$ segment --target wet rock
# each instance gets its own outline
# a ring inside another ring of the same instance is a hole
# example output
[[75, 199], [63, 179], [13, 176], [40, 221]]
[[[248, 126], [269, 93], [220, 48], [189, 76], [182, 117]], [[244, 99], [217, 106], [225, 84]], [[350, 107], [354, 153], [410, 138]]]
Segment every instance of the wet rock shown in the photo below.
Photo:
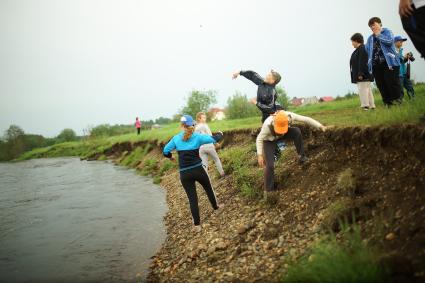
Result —
[[216, 247], [214, 246], [210, 246], [207, 251], [207, 255], [209, 256], [213, 254], [216, 250]]
[[395, 237], [396, 237], [394, 233], [390, 232], [392, 233], [388, 233], [385, 237], [385, 238], [387, 241], [391, 241], [395, 239]]

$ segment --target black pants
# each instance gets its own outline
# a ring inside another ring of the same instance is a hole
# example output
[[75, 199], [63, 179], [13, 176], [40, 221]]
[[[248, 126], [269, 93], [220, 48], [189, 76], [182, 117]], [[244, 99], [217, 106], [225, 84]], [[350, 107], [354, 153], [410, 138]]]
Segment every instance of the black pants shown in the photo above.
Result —
[[137, 128], [137, 135], [139, 135], [141, 130], [141, 128]]
[[392, 105], [393, 101], [400, 98], [401, 90], [399, 76], [399, 67], [393, 67], [390, 70], [386, 63], [373, 66], [373, 74], [375, 78], [376, 84], [381, 94], [383, 101], [385, 105]]
[[282, 140], [288, 141], [289, 140], [293, 140], [298, 154], [301, 156], [305, 155], [302, 136], [301, 131], [298, 127], [289, 127], [287, 133], [279, 139], [275, 141], [264, 141], [264, 147], [263, 145], [265, 164], [264, 174], [265, 186], [265, 190], [270, 191], [274, 190], [274, 154], [276, 146], [277, 141]]
[[425, 57], [425, 6], [418, 9], [414, 9], [414, 11], [412, 15], [406, 18], [402, 18], [403, 27], [406, 32], [409, 36], [413, 43], [415, 47], [420, 53], [422, 57]]
[[409, 98], [410, 99], [414, 97], [414, 89], [412, 83], [412, 82], [406, 75], [401, 77], [400, 76], [401, 94], [402, 99], [404, 96], [404, 88], [406, 89], [407, 93], [407, 94]]
[[198, 203], [198, 198], [196, 190], [196, 181], [200, 183], [204, 189], [211, 204], [214, 209], [218, 209], [218, 206], [215, 194], [213, 189], [208, 175], [205, 170], [203, 166], [198, 166], [198, 167], [184, 171], [180, 172], [180, 179], [189, 201], [191, 213], [193, 218], [194, 225], [200, 225], [200, 217]]

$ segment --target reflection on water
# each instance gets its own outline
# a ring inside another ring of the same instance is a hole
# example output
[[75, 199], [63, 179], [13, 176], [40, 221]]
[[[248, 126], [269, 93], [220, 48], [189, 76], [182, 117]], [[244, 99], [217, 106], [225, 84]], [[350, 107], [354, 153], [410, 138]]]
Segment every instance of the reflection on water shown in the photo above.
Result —
[[162, 218], [166, 211], [165, 196], [164, 191], [153, 184], [149, 179], [139, 176], [132, 171], [103, 162], [82, 162], [75, 158], [63, 158], [59, 159], [40, 159], [10, 164], [0, 163], [0, 282], [100, 282], [111, 282], [134, 281], [137, 273], [145, 274], [151, 257], [159, 247], [165, 236]]

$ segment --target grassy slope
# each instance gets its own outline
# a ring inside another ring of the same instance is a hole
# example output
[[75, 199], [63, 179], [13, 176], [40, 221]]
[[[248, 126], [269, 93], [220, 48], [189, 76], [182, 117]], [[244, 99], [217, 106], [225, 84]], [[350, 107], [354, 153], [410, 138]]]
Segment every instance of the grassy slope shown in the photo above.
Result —
[[[413, 102], [406, 99], [402, 106], [396, 106], [390, 109], [383, 108], [381, 97], [379, 95], [375, 96], [377, 109], [373, 111], [365, 112], [359, 108], [359, 100], [357, 97], [340, 101], [310, 105], [288, 109], [302, 115], [306, 115], [314, 118], [326, 125], [337, 126], [356, 126], [379, 125], [387, 125], [401, 123], [415, 123], [419, 121], [419, 117], [425, 114], [425, 84], [416, 86], [417, 97]], [[99, 152], [115, 143], [127, 141], [134, 142], [144, 140], [156, 140], [165, 141], [175, 134], [179, 131], [179, 127], [177, 123], [172, 123], [160, 129], [145, 131], [139, 136], [133, 133], [118, 136], [94, 139], [78, 142], [70, 142], [58, 144], [49, 147], [37, 149], [23, 154], [18, 160], [23, 160], [42, 157], [73, 156], [85, 156], [93, 152]], [[260, 117], [252, 117], [244, 119], [217, 121], [209, 123], [212, 131], [225, 131], [238, 129], [257, 128], [260, 126]]]

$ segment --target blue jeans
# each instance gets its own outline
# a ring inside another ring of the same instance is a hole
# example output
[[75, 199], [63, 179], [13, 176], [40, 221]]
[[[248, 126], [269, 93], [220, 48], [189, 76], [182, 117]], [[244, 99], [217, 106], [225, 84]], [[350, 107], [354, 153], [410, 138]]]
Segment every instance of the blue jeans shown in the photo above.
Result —
[[400, 98], [403, 98], [404, 96], [404, 87], [407, 91], [407, 94], [409, 98], [410, 99], [414, 97], [414, 91], [412, 83], [413, 82], [409, 79], [408, 79], [406, 75], [400, 77], [401, 94]]

